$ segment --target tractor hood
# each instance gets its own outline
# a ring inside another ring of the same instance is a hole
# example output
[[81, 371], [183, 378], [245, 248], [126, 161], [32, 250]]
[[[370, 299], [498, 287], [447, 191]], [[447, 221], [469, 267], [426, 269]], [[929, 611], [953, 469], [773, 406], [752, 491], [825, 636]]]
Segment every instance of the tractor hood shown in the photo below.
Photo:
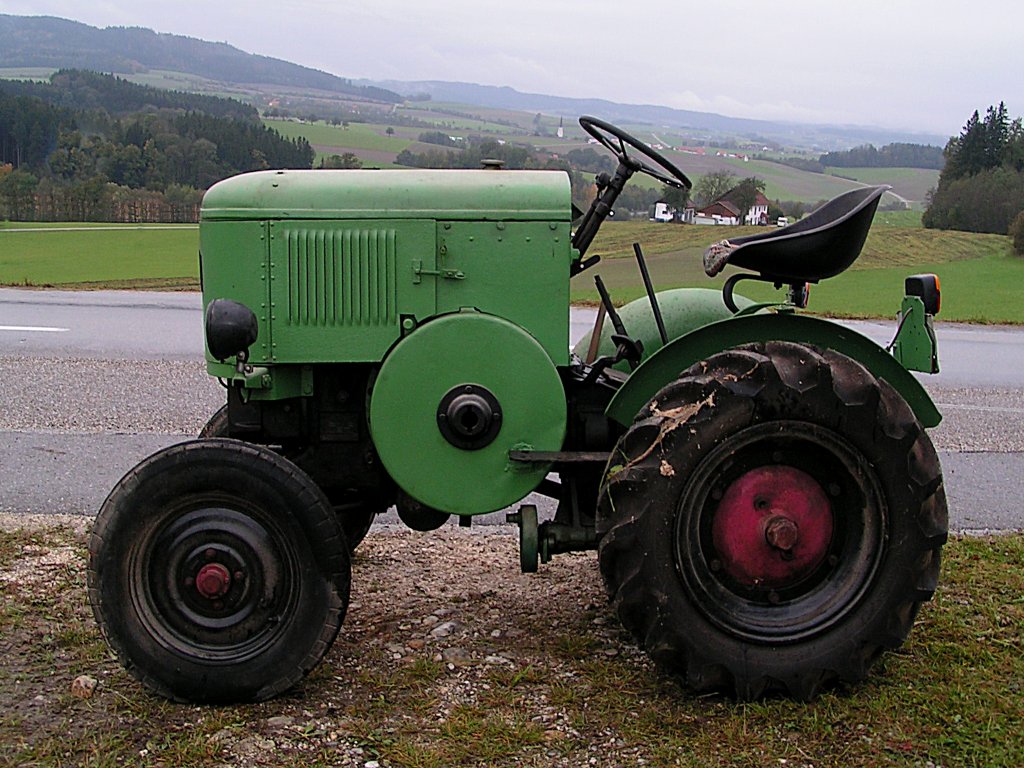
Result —
[[568, 175], [560, 171], [463, 170], [288, 170], [252, 172], [226, 179], [211, 187], [203, 197], [201, 220], [334, 219], [389, 219], [570, 221], [571, 197]]

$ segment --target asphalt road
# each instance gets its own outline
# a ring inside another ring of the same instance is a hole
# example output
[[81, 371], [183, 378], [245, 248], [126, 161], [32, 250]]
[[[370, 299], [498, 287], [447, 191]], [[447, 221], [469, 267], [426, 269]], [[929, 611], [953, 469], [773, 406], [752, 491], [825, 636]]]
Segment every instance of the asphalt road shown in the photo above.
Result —
[[[81, 358], [138, 360], [165, 359], [177, 360], [200, 359], [203, 346], [200, 294], [191, 292], [171, 293], [114, 291], [79, 292], [69, 291], [36, 291], [0, 288], [0, 354], [48, 355]], [[938, 322], [941, 373], [920, 378], [937, 386], [1024, 387], [1024, 332], [1006, 326], [971, 326]], [[850, 321], [846, 324], [882, 344], [888, 343], [895, 328], [891, 323]], [[594, 310], [574, 308], [571, 315], [571, 337], [576, 340], [592, 327]]]
[[[159, 448], [187, 438], [220, 401], [216, 386], [203, 379], [201, 360], [202, 334], [199, 296], [193, 293], [79, 292], [47, 292], [0, 289], [0, 500], [0, 512], [92, 515], [119, 477], [135, 463]], [[950, 503], [953, 530], [1024, 530], [1024, 394], [1024, 332], [1015, 329], [938, 324], [942, 374], [922, 378], [947, 417], [933, 436], [940, 451]], [[853, 323], [858, 330], [882, 343], [889, 341], [893, 326], [881, 323]], [[594, 314], [586, 309], [572, 311], [572, 334], [575, 339], [589, 328]], [[487, 522], [503, 522], [503, 512], [487, 517]], [[543, 510], [552, 510], [547, 499], [538, 499]]]
[[196, 292], [60, 291], [43, 291], [0, 288], [0, 354], [14, 354], [114, 360], [201, 359], [203, 347], [201, 297]]

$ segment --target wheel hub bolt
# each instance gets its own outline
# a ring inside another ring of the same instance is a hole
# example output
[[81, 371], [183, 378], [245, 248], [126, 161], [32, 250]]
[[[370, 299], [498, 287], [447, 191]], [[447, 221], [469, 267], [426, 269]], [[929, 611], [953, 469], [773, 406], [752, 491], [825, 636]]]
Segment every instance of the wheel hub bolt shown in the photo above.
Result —
[[195, 579], [195, 585], [198, 592], [204, 597], [211, 599], [216, 599], [225, 595], [229, 590], [231, 583], [231, 575], [227, 568], [219, 563], [208, 563], [201, 568]]
[[776, 515], [769, 518], [765, 526], [765, 538], [769, 545], [776, 549], [786, 552], [792, 550], [799, 540], [799, 528], [794, 521], [781, 515]]

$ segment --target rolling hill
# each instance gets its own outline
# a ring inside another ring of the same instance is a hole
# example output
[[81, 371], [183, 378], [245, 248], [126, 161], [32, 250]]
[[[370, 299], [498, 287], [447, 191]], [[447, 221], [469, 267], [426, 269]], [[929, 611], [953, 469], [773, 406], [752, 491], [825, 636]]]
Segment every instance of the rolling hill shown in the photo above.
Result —
[[623, 104], [597, 98], [573, 98], [521, 92], [509, 87], [499, 87], [457, 82], [429, 81], [360, 80], [359, 83], [380, 87], [406, 94], [426, 94], [436, 101], [468, 104], [533, 113], [540, 112], [574, 118], [584, 114], [600, 115], [613, 123], [649, 124], [717, 135], [728, 135], [771, 140], [790, 146], [812, 146], [817, 148], [848, 147], [869, 143], [880, 145], [895, 142], [944, 145], [948, 137], [923, 133], [908, 133], [862, 126], [818, 125], [738, 118], [653, 105]]
[[944, 145], [948, 137], [923, 133], [915, 134], [862, 126], [816, 125], [737, 118], [652, 105], [618, 103], [598, 98], [575, 98], [521, 92], [511, 88], [455, 82], [427, 81], [356, 81], [274, 58], [248, 53], [228, 45], [139, 28], [111, 27], [102, 29], [57, 17], [0, 15], [0, 70], [77, 68], [117, 74], [152, 85], [163, 84], [148, 78], [170, 72], [191, 75], [191, 89], [236, 93], [240, 86], [248, 86], [251, 94], [265, 94], [268, 86], [308, 92], [311, 99], [323, 99], [331, 94], [350, 99], [375, 101], [388, 106], [403, 102], [408, 95], [428, 95], [434, 102], [449, 102], [483, 108], [571, 117], [594, 113], [619, 124], [674, 128], [705, 139], [743, 138], [818, 151], [849, 148], [864, 143], [882, 144], [901, 142]]
[[273, 58], [247, 53], [224, 43], [214, 43], [188, 37], [159, 33], [143, 28], [111, 27], [102, 29], [56, 17], [0, 15], [0, 68], [75, 68], [125, 75], [135, 74], [151, 69], [181, 72], [228, 83], [284, 86], [331, 92], [364, 99], [392, 103], [403, 101], [398, 94], [376, 86], [353, 85], [350, 81], [328, 73]]
[[[427, 130], [530, 145], [541, 161], [587, 147], [586, 138], [574, 123], [578, 114], [596, 114], [623, 126], [644, 141], [668, 147], [702, 146], [700, 154], [664, 151], [693, 177], [719, 170], [765, 179], [769, 198], [812, 203], [832, 196], [858, 183], [890, 183], [901, 199], [919, 204], [937, 179], [937, 172], [914, 169], [842, 169], [813, 174], [771, 160], [780, 158], [779, 152], [761, 153], [762, 145], [798, 150], [802, 156], [816, 158], [819, 150], [885, 142], [944, 143], [945, 137], [902, 134], [864, 127], [813, 125], [741, 119], [651, 105], [622, 104], [600, 99], [572, 98], [526, 93], [507, 88], [438, 81], [353, 81], [278, 59], [246, 53], [232, 46], [138, 28], [111, 27], [102, 29], [55, 17], [0, 15], [0, 77], [48, 77], [55, 69], [73, 67], [113, 73], [132, 82], [192, 93], [228, 94], [261, 108], [282, 119], [264, 123], [290, 138], [308, 140], [320, 158], [353, 153], [367, 166], [392, 166], [403, 149], [421, 153], [432, 150], [418, 139]], [[564, 138], [555, 133], [564, 118]]]

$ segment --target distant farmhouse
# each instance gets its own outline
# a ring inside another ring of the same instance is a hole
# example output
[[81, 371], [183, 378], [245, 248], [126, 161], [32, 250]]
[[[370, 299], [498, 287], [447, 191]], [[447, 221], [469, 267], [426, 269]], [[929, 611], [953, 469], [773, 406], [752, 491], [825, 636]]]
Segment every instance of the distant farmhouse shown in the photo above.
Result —
[[706, 225], [718, 225], [735, 226], [741, 223], [764, 226], [769, 224], [769, 200], [758, 190], [754, 203], [742, 217], [738, 206], [730, 198], [734, 191], [734, 188], [706, 207], [698, 210], [690, 203], [683, 212], [671, 208], [667, 202], [662, 200], [655, 203], [650, 215], [650, 220], [663, 222], [676, 221]]
[[700, 210], [696, 212], [694, 223], [708, 225], [728, 225], [733, 226], [739, 223], [740, 212], [737, 206], [723, 197]]
[[732, 225], [744, 224], [766, 226], [769, 222], [769, 201], [762, 192], [758, 191], [754, 202], [742, 218], [739, 207], [730, 199], [735, 190], [730, 190], [720, 198], [703, 209], [696, 212], [693, 222], [699, 224]]

